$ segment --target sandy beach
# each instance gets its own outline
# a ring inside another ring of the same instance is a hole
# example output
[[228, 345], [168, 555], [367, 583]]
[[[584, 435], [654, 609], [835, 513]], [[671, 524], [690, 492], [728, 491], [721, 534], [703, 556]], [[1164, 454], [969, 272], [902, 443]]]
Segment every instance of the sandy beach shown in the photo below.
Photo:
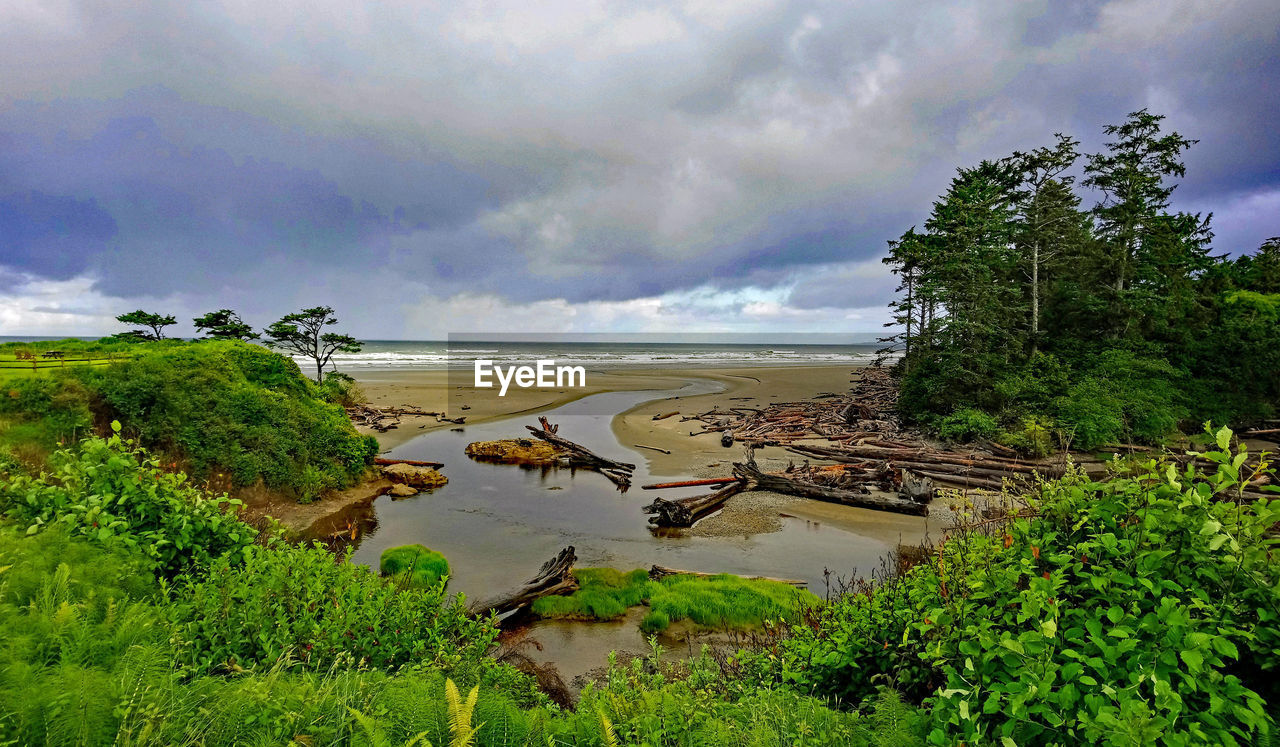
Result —
[[[381, 407], [408, 405], [431, 411], [444, 412], [450, 417], [466, 416], [466, 424], [476, 424], [519, 415], [531, 416], [587, 396], [610, 391], [674, 390], [693, 380], [715, 380], [724, 390], [712, 394], [658, 399], [627, 411], [614, 419], [614, 431], [620, 442], [630, 446], [641, 444], [671, 450], [671, 455], [645, 450], [655, 474], [683, 474], [728, 456], [715, 435], [689, 438], [690, 427], [677, 416], [654, 422], [653, 415], [676, 411], [690, 413], [725, 407], [807, 399], [824, 392], [845, 392], [849, 387], [853, 366], [792, 366], [733, 368], [678, 368], [588, 371], [586, 387], [555, 389], [511, 389], [501, 398], [495, 389], [475, 389], [468, 374], [452, 376], [441, 370], [381, 369], [351, 370], [371, 404]], [[398, 428], [382, 433], [373, 432], [385, 452], [424, 432], [458, 425], [426, 417], [405, 417]]]
[[[359, 369], [348, 372], [356, 378], [370, 403], [379, 407], [409, 405], [429, 411], [444, 412], [450, 418], [466, 417], [466, 424], [476, 424], [522, 414], [531, 416], [593, 394], [614, 391], [654, 389], [663, 390], [678, 388], [697, 375], [691, 371], [651, 370], [588, 372], [586, 386], [560, 389], [523, 389], [512, 387], [500, 398], [496, 389], [478, 389], [472, 386], [470, 373], [449, 375], [445, 370], [383, 369]], [[425, 432], [443, 428], [457, 428], [456, 424], [425, 417], [405, 417], [398, 428], [382, 433], [361, 429], [376, 436], [384, 452], [388, 451]]]

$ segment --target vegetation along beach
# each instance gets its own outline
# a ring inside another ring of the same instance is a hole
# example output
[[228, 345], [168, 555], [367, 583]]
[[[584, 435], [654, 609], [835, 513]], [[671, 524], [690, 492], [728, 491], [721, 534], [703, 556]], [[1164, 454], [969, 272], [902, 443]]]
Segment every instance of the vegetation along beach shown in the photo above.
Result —
[[1280, 10], [1275, 1], [893, 2], [426, 3], [0, 3], [0, 746], [518, 747], [1007, 747], [1280, 745], [1280, 138], [1274, 125]]

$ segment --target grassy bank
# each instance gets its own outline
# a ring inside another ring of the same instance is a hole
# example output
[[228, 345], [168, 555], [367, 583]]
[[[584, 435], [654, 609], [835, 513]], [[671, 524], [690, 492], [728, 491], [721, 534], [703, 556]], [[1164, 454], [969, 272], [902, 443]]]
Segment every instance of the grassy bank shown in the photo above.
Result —
[[256, 345], [238, 342], [71, 343], [45, 343], [74, 356], [115, 355], [110, 365], [58, 367], [35, 375], [15, 376], [0, 368], [0, 457], [33, 472], [44, 467], [48, 456], [60, 443], [75, 443], [82, 435], [105, 432], [109, 422], [120, 421], [124, 432], [162, 455], [168, 463], [221, 490], [257, 485], [309, 502], [325, 490], [349, 486], [363, 473], [376, 450], [376, 442], [355, 432], [336, 400], [344, 395], [341, 381], [318, 386], [302, 375], [293, 360]]
[[544, 617], [590, 620], [610, 620], [622, 617], [630, 607], [647, 604], [649, 611], [640, 623], [644, 632], [660, 632], [673, 623], [688, 619], [699, 626], [721, 629], [744, 630], [760, 629], [767, 622], [782, 623], [796, 620], [804, 609], [818, 605], [819, 599], [809, 592], [780, 582], [747, 579], [727, 574], [704, 577], [673, 574], [654, 581], [643, 568], [626, 573], [610, 568], [584, 568], [573, 571], [580, 588], [571, 595], [539, 598], [533, 607], [535, 613]]

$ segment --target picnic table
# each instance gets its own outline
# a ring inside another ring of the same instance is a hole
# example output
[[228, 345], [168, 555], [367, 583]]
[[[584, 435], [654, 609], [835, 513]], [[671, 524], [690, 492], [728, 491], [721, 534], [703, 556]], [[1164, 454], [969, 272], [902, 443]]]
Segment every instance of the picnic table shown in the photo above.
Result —
[[53, 350], [42, 353], [43, 358], [57, 359], [61, 359], [65, 357], [65, 353], [62, 351]]

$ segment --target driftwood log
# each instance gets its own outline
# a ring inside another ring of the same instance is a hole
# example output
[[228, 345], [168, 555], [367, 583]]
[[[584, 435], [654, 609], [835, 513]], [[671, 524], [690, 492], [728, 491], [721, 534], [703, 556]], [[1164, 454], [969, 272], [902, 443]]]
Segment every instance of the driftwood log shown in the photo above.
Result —
[[722, 478], [714, 478], [698, 479], [675, 482], [659, 483], [650, 484], [641, 486], [643, 490], [650, 490], [705, 486], [719, 486], [739, 481], [739, 478], [733, 477], [726, 477]]
[[728, 499], [746, 489], [746, 481], [736, 480], [727, 486], [708, 494], [673, 500], [658, 498], [642, 509], [647, 514], [653, 514], [648, 521], [653, 525], [663, 527], [690, 527], [700, 519], [720, 509]]
[[852, 506], [919, 516], [927, 516], [929, 509], [927, 504], [890, 496], [871, 495], [868, 489], [860, 486], [836, 488], [818, 484], [807, 480], [770, 474], [759, 470], [754, 461], [749, 459], [746, 463], [734, 463], [733, 468], [734, 474], [753, 484], [756, 488], [823, 501]]
[[582, 446], [558, 435], [558, 425], [553, 425], [544, 417], [539, 417], [540, 428], [526, 426], [527, 430], [535, 437], [553, 445], [568, 453], [571, 465], [587, 467], [601, 473], [625, 491], [630, 485], [630, 479], [636, 465], [601, 457]]
[[578, 588], [577, 580], [572, 574], [572, 569], [576, 559], [575, 547], [568, 546], [542, 565], [537, 575], [521, 587], [505, 595], [473, 604], [470, 608], [472, 613], [480, 615], [494, 614], [501, 615], [529, 606], [539, 598], [570, 593]]

